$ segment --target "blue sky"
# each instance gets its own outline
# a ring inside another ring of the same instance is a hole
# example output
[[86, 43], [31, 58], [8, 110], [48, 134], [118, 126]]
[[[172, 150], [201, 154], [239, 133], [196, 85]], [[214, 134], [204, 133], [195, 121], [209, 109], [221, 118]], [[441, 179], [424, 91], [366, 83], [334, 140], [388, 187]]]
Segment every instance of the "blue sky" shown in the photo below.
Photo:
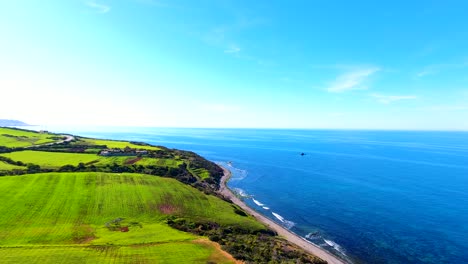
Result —
[[298, 1], [238, 1], [94, 0], [84, 1], [78, 0], [0, 1], [0, 85], [1, 93], [0, 118], [19, 119], [33, 124], [68, 125], [112, 125], [127, 126], [311, 128], [468, 130], [468, 1], [328, 1], [320, 0]]

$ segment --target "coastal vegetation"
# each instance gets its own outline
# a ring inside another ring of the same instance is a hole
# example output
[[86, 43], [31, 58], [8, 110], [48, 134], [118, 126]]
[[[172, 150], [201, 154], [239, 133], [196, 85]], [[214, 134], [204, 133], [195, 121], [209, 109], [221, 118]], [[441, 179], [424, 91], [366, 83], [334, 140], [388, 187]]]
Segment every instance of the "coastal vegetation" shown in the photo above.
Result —
[[[225, 225], [246, 225], [253, 229], [262, 227], [251, 218], [242, 217], [234, 214], [229, 204], [214, 197], [208, 197], [196, 190], [173, 179], [137, 174], [117, 174], [85, 172], [83, 173], [51, 173], [27, 175], [19, 177], [3, 177], [0, 181], [0, 198], [3, 204], [0, 208], [0, 251], [2, 255], [2, 263], [53, 263], [62, 258], [67, 259], [66, 263], [97, 263], [113, 261], [118, 263], [133, 260], [129, 263], [163, 262], [176, 263], [205, 263], [213, 258], [229, 263], [228, 259], [211, 244], [197, 236], [171, 228], [165, 222], [166, 215], [180, 215], [198, 221], [212, 220]], [[114, 229], [107, 223], [114, 222]]]
[[4, 128], [0, 127], [0, 146], [6, 147], [6, 148], [27, 147], [31, 146], [56, 142], [62, 139], [60, 136], [52, 134], [46, 133], [38, 133], [31, 131], [24, 130], [11, 128]]
[[153, 150], [158, 150], [161, 148], [154, 146], [153, 146], [146, 144], [140, 143], [136, 143], [121, 141], [111, 140], [95, 139], [80, 137], [80, 141], [84, 144], [87, 144], [92, 146], [99, 145], [106, 145], [108, 149], [109, 148], [122, 148], [122, 149], [126, 147], [142, 149]]
[[41, 151], [26, 150], [22, 151], [17, 151], [10, 153], [5, 153], [0, 155], [12, 160], [21, 162], [25, 164], [31, 163], [36, 164], [44, 168], [58, 168], [65, 165], [72, 165], [76, 166], [80, 163], [86, 164], [95, 161], [99, 162], [101, 160], [101, 162], [106, 162], [106, 160], [99, 157], [94, 154], [74, 153], [65, 153], [51, 152]]
[[[101, 140], [61, 135], [52, 135], [58, 140], [37, 146], [28, 145], [21, 147], [11, 140], [1, 148], [0, 161], [0, 197], [4, 203], [0, 211], [0, 251], [6, 263], [49, 263], [66, 259], [66, 263], [99, 263], [103, 262], [128, 263], [232, 263], [234, 259], [220, 249], [217, 243], [234, 257], [247, 263], [325, 263], [281, 238], [218, 192], [223, 170], [218, 166], [194, 153], [136, 142]], [[5, 128], [0, 128], [4, 135], [26, 135], [30, 138], [42, 138], [41, 133]]]

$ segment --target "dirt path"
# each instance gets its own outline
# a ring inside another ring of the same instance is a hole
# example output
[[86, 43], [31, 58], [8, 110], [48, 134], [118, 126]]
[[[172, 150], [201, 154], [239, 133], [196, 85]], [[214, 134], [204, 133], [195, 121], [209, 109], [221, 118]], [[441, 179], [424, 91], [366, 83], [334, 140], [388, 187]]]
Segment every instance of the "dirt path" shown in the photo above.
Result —
[[232, 263], [238, 264], [242, 264], [245, 262], [238, 260], [237, 260], [231, 255], [227, 252], [223, 250], [219, 244], [215, 242], [213, 242], [206, 238], [203, 238], [195, 240], [193, 242], [210, 246], [211, 247], [213, 247], [218, 251], [212, 255], [210, 260], [214, 262], [215, 263], [223, 262], [224, 259], [228, 259], [233, 262]]
[[35, 148], [44, 146], [48, 146], [57, 144], [61, 144], [65, 142], [69, 142], [75, 139], [74, 136], [70, 135], [60, 135], [66, 138], [65, 139], [54, 142], [43, 144], [35, 145], [24, 147], [25, 148]]
[[345, 264], [348, 263], [336, 257], [328, 252], [313, 244], [309, 242], [297, 235], [293, 233], [271, 220], [253, 210], [244, 203], [235, 195], [231, 191], [226, 184], [231, 176], [231, 172], [222, 166], [224, 171], [224, 175], [221, 180], [220, 188], [219, 192], [224, 196], [228, 198], [247, 212], [253, 216], [259, 221], [263, 223], [271, 229], [275, 231], [290, 242], [300, 247], [306, 251], [312, 254], [317, 256], [326, 261], [330, 264]]

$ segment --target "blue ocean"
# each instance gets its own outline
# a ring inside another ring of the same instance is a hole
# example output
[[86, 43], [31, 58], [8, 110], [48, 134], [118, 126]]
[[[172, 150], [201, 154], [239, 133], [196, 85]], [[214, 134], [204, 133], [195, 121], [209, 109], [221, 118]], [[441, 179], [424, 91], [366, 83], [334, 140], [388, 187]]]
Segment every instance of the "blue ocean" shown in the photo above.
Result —
[[468, 132], [378, 131], [332, 130], [264, 130], [242, 129], [185, 129], [151, 128], [49, 128], [56, 132], [67, 132], [90, 137], [142, 141], [153, 144], [194, 151], [208, 159], [228, 167], [234, 173], [228, 187], [238, 192], [251, 207], [314, 243], [356, 263], [468, 263]]

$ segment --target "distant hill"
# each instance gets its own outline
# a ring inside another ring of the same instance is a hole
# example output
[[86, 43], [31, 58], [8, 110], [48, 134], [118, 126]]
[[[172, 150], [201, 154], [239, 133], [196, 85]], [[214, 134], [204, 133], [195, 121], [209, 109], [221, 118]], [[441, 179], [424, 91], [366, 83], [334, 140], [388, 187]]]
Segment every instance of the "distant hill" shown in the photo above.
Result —
[[0, 126], [29, 126], [29, 124], [23, 122], [18, 120], [1, 119], [0, 120]]

